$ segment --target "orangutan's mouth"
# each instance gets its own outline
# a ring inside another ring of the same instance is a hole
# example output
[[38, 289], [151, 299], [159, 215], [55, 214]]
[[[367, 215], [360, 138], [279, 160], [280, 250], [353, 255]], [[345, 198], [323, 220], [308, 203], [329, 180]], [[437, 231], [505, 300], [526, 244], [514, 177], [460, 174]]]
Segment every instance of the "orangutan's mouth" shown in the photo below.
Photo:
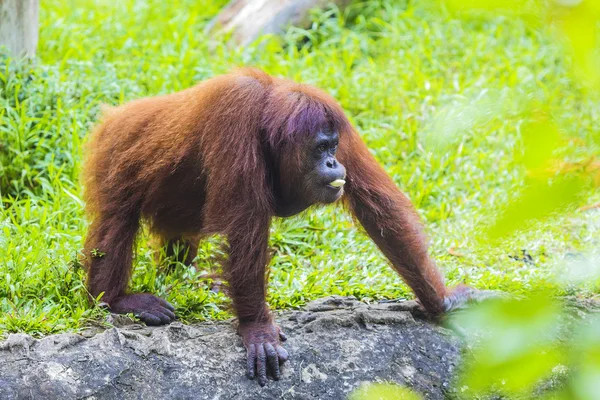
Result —
[[330, 188], [332, 188], [338, 190], [342, 188], [345, 185], [346, 181], [342, 179], [336, 179], [328, 184], [327, 186]]

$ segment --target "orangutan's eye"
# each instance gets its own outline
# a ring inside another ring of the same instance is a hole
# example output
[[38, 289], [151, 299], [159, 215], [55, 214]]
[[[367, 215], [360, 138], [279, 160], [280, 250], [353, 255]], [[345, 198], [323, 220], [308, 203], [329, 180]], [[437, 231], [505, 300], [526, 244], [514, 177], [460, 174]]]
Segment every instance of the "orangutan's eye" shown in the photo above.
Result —
[[325, 152], [326, 150], [326, 145], [322, 144], [320, 145], [319, 145], [317, 149], [318, 149], [319, 152]]

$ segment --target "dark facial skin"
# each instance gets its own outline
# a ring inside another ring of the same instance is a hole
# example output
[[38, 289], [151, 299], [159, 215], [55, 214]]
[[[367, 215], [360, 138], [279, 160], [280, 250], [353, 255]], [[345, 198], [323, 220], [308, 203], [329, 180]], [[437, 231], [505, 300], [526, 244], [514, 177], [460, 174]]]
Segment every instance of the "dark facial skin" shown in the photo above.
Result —
[[308, 192], [309, 198], [312, 197], [316, 203], [322, 203], [326, 204], [331, 203], [340, 198], [343, 193], [343, 186], [337, 187], [332, 186], [329, 184], [339, 179], [344, 180], [346, 175], [345, 167], [337, 161], [335, 157], [338, 145], [339, 135], [335, 132], [332, 133], [320, 132], [315, 135], [307, 153], [311, 158], [306, 164], [315, 166], [311, 170], [305, 177], [305, 188]]
[[276, 190], [277, 207], [276, 212], [277, 216], [284, 217], [294, 215], [315, 204], [326, 204], [333, 203], [343, 195], [343, 185], [335, 187], [330, 184], [338, 180], [344, 180], [346, 175], [345, 167], [337, 161], [336, 154], [339, 138], [339, 133], [322, 131], [310, 137], [303, 145], [301, 151], [300, 170], [293, 170], [294, 177], [280, 175], [279, 180], [279, 185]]

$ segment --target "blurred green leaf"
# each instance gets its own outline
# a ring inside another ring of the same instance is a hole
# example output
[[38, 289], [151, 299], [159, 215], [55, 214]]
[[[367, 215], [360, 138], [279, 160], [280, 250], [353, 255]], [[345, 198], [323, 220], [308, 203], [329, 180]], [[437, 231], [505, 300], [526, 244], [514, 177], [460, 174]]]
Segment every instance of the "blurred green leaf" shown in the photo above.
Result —
[[408, 389], [395, 384], [373, 383], [363, 385], [351, 394], [348, 399], [351, 400], [418, 400], [422, 398]]
[[440, 154], [448, 151], [450, 147], [465, 138], [465, 133], [494, 121], [518, 117], [526, 114], [531, 106], [531, 101], [523, 92], [506, 89], [499, 90], [491, 88], [484, 88], [472, 94], [471, 93], [453, 96], [450, 102], [439, 107], [434, 116], [424, 130], [423, 135], [424, 144], [426, 148]]
[[521, 127], [523, 146], [523, 152], [521, 160], [524, 166], [529, 170], [535, 170], [540, 168], [547, 167], [550, 160], [554, 154], [563, 142], [557, 126], [549, 121], [545, 118], [539, 118], [535, 120], [527, 122]]
[[560, 348], [556, 346], [559, 323], [560, 309], [547, 293], [541, 293], [527, 300], [499, 300], [482, 303], [452, 318], [451, 325], [469, 337], [477, 344], [460, 375], [460, 386], [464, 388], [466, 393], [474, 394], [495, 391], [511, 394], [523, 393], [529, 391], [544, 378], [550, 375], [554, 367], [565, 360]]
[[578, 334], [574, 339], [572, 347], [570, 360], [574, 367], [575, 372], [572, 377], [569, 384], [569, 391], [572, 399], [581, 400], [592, 400], [597, 399], [600, 392], [600, 316], [595, 316], [589, 324], [589, 322], [580, 328]]
[[498, 218], [482, 230], [482, 238], [494, 241], [507, 236], [520, 229], [528, 228], [531, 223], [555, 212], [563, 210], [574, 204], [579, 197], [584, 193], [588, 186], [582, 178], [577, 176], [569, 177], [558, 176], [552, 180], [548, 179], [536, 180], [530, 179], [526, 180], [526, 186], [521, 193], [501, 210]]
[[556, 264], [557, 272], [556, 274], [561, 281], [570, 283], [571, 284], [582, 284], [586, 283], [591, 284], [596, 280], [600, 286], [600, 254], [592, 254], [580, 257], [568, 261], [562, 260]]
[[445, 0], [445, 3], [449, 10], [457, 13], [482, 12], [512, 16], [513, 17], [519, 17], [528, 22], [534, 24], [538, 24], [543, 18], [545, 9], [546, 1], [542, 0]]
[[597, 0], [586, 0], [580, 2], [576, 6], [566, 7], [560, 10], [559, 16], [557, 18], [557, 24], [572, 55], [575, 69], [575, 75], [587, 86], [600, 88], [600, 63], [598, 27], [600, 19], [600, 12]]

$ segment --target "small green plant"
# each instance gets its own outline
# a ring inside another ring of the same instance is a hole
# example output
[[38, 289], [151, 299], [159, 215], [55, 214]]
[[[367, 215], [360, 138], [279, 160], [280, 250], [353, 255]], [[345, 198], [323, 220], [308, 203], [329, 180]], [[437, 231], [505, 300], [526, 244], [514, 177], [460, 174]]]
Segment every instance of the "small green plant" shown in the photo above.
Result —
[[90, 253], [91, 257], [96, 258], [101, 258], [105, 256], [106, 254], [106, 253], [99, 250], [95, 248], [90, 251]]

